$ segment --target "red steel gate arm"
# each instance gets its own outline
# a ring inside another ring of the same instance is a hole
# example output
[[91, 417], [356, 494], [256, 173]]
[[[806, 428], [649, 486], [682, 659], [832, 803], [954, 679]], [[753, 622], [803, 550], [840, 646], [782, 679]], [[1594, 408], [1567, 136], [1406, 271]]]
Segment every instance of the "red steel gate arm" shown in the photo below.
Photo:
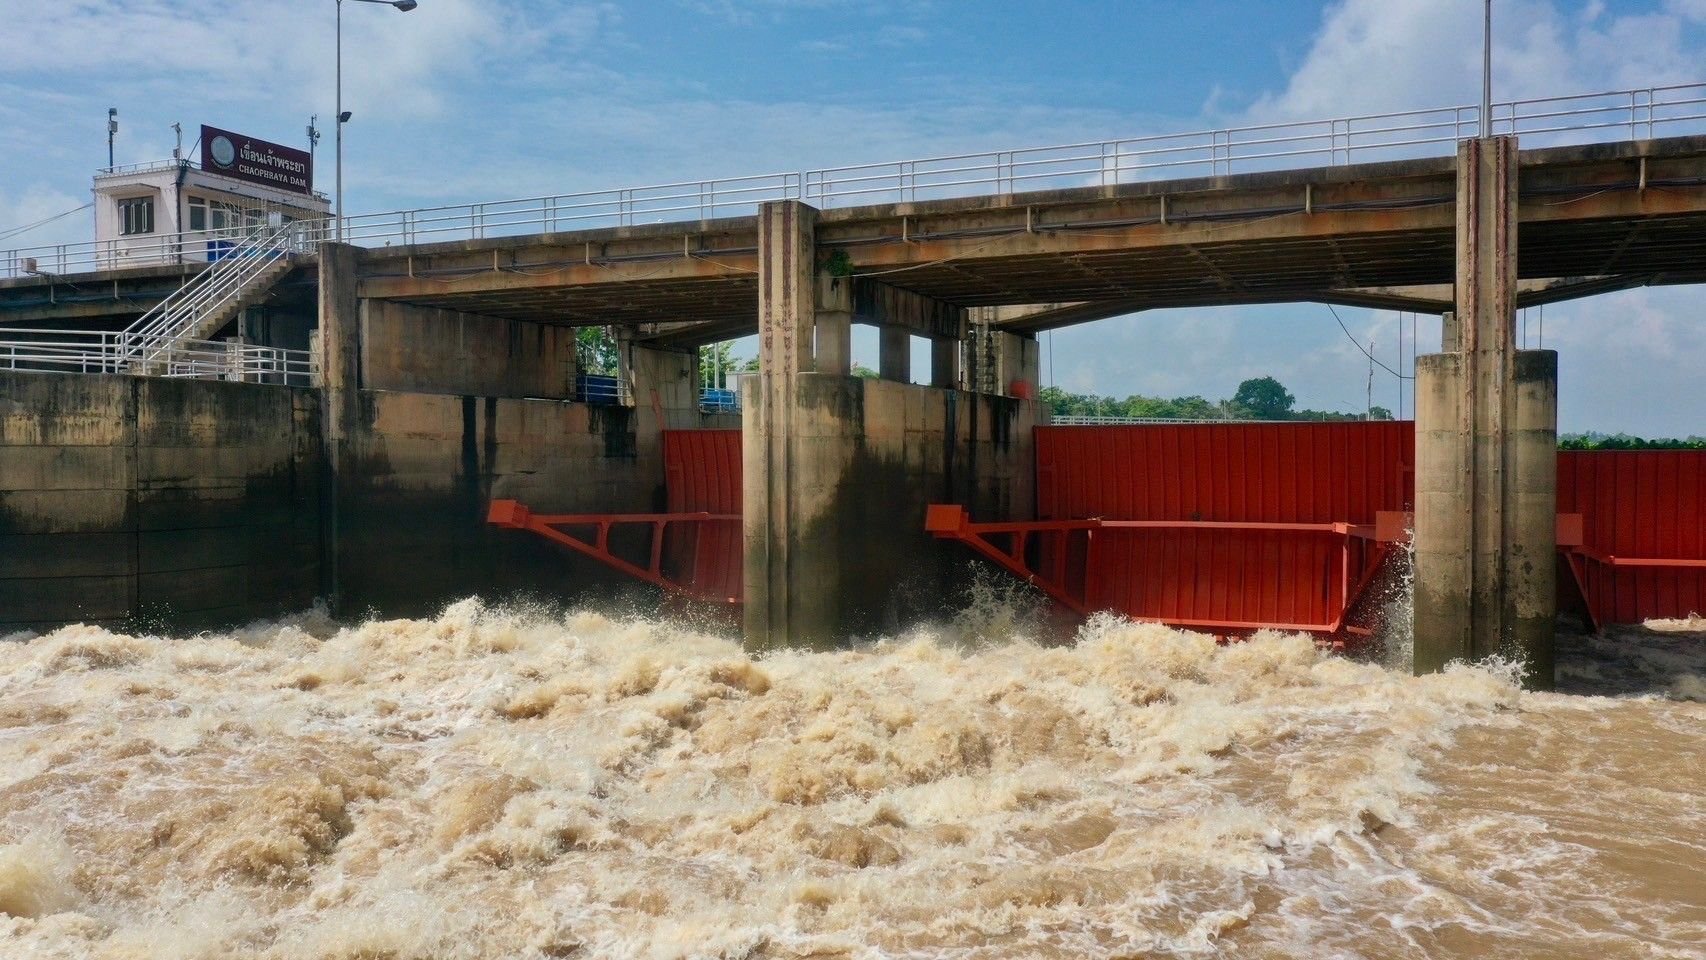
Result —
[[[1252, 630], [1266, 628], [1317, 633], [1368, 632], [1346, 625], [1347, 616], [1378, 574], [1391, 549], [1389, 541], [1401, 539], [1405, 526], [1403, 514], [1381, 515], [1378, 525], [1365, 525], [1342, 522], [1260, 522], [1180, 520], [1052, 520], [982, 523], [973, 522], [962, 505], [937, 504], [928, 506], [925, 528], [940, 539], [957, 539], [1026, 583], [1034, 584], [1059, 603], [1080, 615], [1089, 613], [1093, 602], [1082, 585], [1077, 589], [1066, 580], [1066, 560], [1069, 534], [1083, 531], [1087, 539], [1085, 566], [1094, 567], [1096, 531], [1128, 529], [1262, 531], [1311, 535], [1328, 534], [1343, 538], [1338, 574], [1344, 604], [1330, 623], [1263, 622], [1223, 619], [1169, 619], [1135, 616], [1140, 620], [1216, 630]], [[1030, 535], [1059, 537], [1052, 555], [1054, 569], [1047, 574], [1031, 569], [1025, 552]], [[1352, 542], [1375, 541], [1371, 550], [1357, 554], [1360, 562], [1352, 564]], [[1006, 550], [990, 540], [990, 536], [1010, 536]]]
[[[972, 523], [966, 510], [957, 504], [932, 504], [927, 507], [925, 529], [941, 539], [957, 539], [1024, 582], [1036, 586], [1057, 602], [1078, 614], [1089, 613], [1082, 597], [1074, 596], [1064, 580], [1065, 536], [1073, 530], [1093, 530], [1103, 524], [1100, 520]], [[1061, 537], [1061, 549], [1055, 551], [1056, 565], [1051, 577], [1029, 569], [1024, 555], [1030, 534]], [[1009, 549], [1003, 550], [986, 538], [987, 534], [1011, 536]]]
[[[487, 522], [502, 528], [526, 530], [578, 552], [625, 574], [669, 590], [699, 599], [728, 603], [740, 603], [739, 597], [711, 596], [668, 578], [662, 571], [664, 531], [671, 524], [740, 523], [740, 515], [697, 512], [646, 514], [533, 514], [528, 507], [514, 500], [493, 500], [489, 508]], [[649, 566], [641, 567], [610, 551], [609, 542], [611, 530], [618, 525], [647, 525], [651, 527]], [[559, 527], [591, 527], [595, 534], [590, 541], [563, 531]]]

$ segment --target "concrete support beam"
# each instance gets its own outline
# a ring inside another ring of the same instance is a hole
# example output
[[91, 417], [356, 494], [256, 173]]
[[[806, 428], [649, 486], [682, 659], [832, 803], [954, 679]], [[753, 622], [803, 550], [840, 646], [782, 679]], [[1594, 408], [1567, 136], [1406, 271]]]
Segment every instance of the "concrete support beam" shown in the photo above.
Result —
[[879, 350], [879, 374], [881, 379], [901, 383], [909, 383], [911, 379], [911, 335], [906, 327], [882, 327], [880, 331]]
[[966, 342], [964, 381], [967, 389], [977, 392], [1034, 400], [1039, 386], [1039, 348], [1035, 335], [1010, 332], [997, 327], [1003, 308], [980, 307], [968, 309], [969, 332]]
[[901, 327], [920, 336], [960, 338], [965, 328], [964, 311], [958, 305], [866, 278], [851, 278], [851, 309], [857, 322], [884, 327]]
[[1447, 311], [1441, 314], [1442, 327], [1441, 348], [1443, 353], [1454, 353], [1462, 350], [1462, 331], [1457, 314], [1451, 311]]
[[1516, 350], [1514, 338], [1517, 143], [1508, 137], [1461, 144], [1458, 152], [1456, 312], [1445, 328], [1445, 343], [1455, 351], [1421, 358], [1418, 362], [1414, 668], [1419, 672], [1439, 670], [1449, 661], [1501, 655], [1525, 661], [1529, 686], [1549, 689], [1553, 681], [1556, 478], [1556, 353]]
[[[897, 628], [917, 616], [940, 613], [968, 569], [962, 554], [924, 532], [925, 507], [932, 502], [960, 502], [984, 516], [1025, 517], [1032, 508], [1031, 432], [1041, 405], [916, 385], [867, 380], [844, 375], [823, 347], [839, 350], [841, 286], [815, 273], [815, 210], [795, 201], [762, 204], [758, 215], [760, 271], [760, 374], [742, 381], [745, 636], [753, 647], [834, 646], [847, 638]], [[907, 328], [883, 327], [885, 372], [904, 375], [911, 346]], [[958, 340], [943, 337], [936, 364], [957, 379]], [[819, 352], [815, 358], [801, 348], [814, 329]]]
[[998, 394], [1034, 400], [1040, 387], [1040, 354], [1038, 340], [1032, 335], [1015, 334], [997, 330], [991, 333], [997, 390]]
[[574, 328], [511, 320], [389, 301], [361, 300], [360, 364], [367, 389], [468, 395], [565, 399], [574, 397], [576, 344]]
[[934, 336], [931, 340], [931, 386], [946, 389], [959, 389], [961, 380], [961, 362], [962, 344], [961, 340]]
[[814, 274], [816, 209], [793, 200], [760, 204], [758, 220], [760, 375], [743, 382], [744, 629], [748, 641], [763, 648], [822, 634], [821, 596], [805, 587], [794, 551], [805, 532], [796, 526], [806, 518], [799, 500], [802, 451], [796, 442], [800, 375], [814, 369], [815, 285]]
[[361, 368], [358, 273], [362, 250], [349, 244], [321, 243], [319, 252], [318, 291], [318, 336], [323, 407], [321, 413], [322, 460], [326, 473], [321, 489], [324, 556], [321, 564], [323, 593], [335, 613], [338, 609], [340, 576], [340, 478], [350, 464], [350, 447], [360, 413]]
[[658, 349], [635, 340], [625, 331], [618, 331], [618, 350], [621, 377], [628, 383], [633, 393], [636, 430], [642, 450], [648, 446], [648, 439], [663, 429], [685, 429], [697, 427], [698, 394], [697, 351], [689, 349]]
[[851, 374], [851, 328], [853, 320], [853, 287], [851, 279], [821, 275], [816, 278], [815, 331], [815, 368], [817, 372], [845, 376]]

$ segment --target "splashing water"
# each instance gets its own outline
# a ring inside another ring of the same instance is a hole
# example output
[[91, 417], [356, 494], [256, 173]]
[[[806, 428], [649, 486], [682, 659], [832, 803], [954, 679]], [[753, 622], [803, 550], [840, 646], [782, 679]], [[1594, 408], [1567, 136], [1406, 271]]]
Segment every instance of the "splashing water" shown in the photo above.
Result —
[[[853, 651], [750, 656], [732, 641], [660, 621], [494, 610], [470, 599], [429, 620], [375, 621], [343, 629], [316, 614], [221, 635], [168, 640], [76, 626], [0, 647], [0, 956], [136, 958], [831, 957], [1112, 957], [1214, 954], [1259, 957], [1698, 957], [1706, 940], [1706, 790], [1698, 759], [1706, 705], [1680, 698], [1699, 688], [1706, 636], [1646, 633], [1579, 645], [1560, 662], [1565, 685], [1590, 691], [1643, 676], [1658, 696], [1523, 694], [1509, 668], [1461, 666], [1421, 679], [1318, 652], [1308, 638], [1267, 633], [1235, 646], [1161, 627], [1095, 617], [1064, 647], [991, 634], [972, 644], [922, 633]], [[982, 610], [959, 622], [962, 632], [1031, 623]]]

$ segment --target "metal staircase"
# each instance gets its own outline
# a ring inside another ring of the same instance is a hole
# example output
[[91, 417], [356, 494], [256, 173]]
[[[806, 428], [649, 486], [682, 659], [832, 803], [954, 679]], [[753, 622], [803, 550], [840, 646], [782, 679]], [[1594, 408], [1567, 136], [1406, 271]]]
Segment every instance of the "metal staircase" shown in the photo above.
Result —
[[125, 330], [127, 346], [122, 365], [135, 373], [149, 373], [169, 364], [173, 353], [186, 344], [207, 339], [244, 308], [258, 301], [292, 267], [288, 256], [298, 248], [299, 232], [297, 224], [252, 229], [210, 266], [160, 302]]

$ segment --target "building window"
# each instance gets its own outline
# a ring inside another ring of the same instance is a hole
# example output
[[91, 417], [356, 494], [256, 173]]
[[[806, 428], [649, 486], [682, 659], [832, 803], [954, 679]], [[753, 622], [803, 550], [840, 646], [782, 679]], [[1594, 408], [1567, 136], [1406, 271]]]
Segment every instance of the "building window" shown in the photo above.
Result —
[[118, 203], [119, 215], [121, 222], [121, 235], [151, 234], [154, 230], [153, 203], [152, 198], [121, 199]]
[[189, 228], [193, 231], [202, 231], [207, 229], [208, 217], [208, 210], [206, 200], [199, 197], [190, 197], [189, 202]]

